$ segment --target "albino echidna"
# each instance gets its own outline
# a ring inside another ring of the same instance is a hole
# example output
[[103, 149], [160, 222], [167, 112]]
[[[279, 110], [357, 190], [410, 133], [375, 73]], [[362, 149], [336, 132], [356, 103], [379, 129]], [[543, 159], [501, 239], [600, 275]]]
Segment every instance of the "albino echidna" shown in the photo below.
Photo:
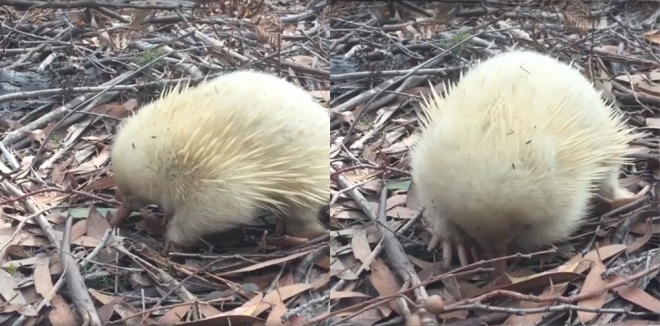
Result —
[[226, 74], [193, 87], [178, 85], [169, 91], [164, 91], [159, 99], [144, 106], [120, 127], [112, 148], [111, 158], [116, 185], [124, 198], [113, 224], [118, 225], [133, 211], [150, 204], [160, 205], [169, 220], [165, 237], [167, 245], [189, 245], [198, 238], [250, 223], [254, 217], [265, 211], [271, 211], [283, 220], [290, 233], [303, 236], [313, 236], [326, 231], [318, 219], [319, 210], [329, 199], [329, 118], [325, 109], [314, 101], [309, 93], [289, 82], [267, 74], [253, 71], [239, 71]]
[[[509, 249], [530, 250], [564, 239], [580, 225], [590, 208], [590, 200], [599, 190], [604, 197], [614, 200], [632, 197], [632, 193], [620, 187], [618, 180], [621, 166], [630, 162], [624, 157], [634, 151], [627, 144], [640, 135], [625, 125], [623, 116], [602, 100], [600, 94], [579, 71], [551, 57], [530, 51], [518, 51], [499, 54], [476, 65], [441, 96], [436, 93], [424, 102], [425, 116], [421, 137], [411, 151], [412, 176], [421, 204], [426, 207], [425, 219], [433, 234], [429, 250], [441, 241], [447, 267], [451, 258], [453, 244], [465, 254], [465, 244], [473, 240], [482, 246], [490, 258], [505, 255]], [[503, 262], [495, 267], [498, 274], [507, 267]]]

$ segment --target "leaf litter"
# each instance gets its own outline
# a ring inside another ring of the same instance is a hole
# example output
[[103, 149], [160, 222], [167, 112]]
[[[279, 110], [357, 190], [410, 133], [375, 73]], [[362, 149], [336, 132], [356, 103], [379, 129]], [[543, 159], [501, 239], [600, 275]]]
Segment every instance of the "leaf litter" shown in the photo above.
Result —
[[[657, 48], [660, 27], [650, 14], [660, 9], [660, 3], [641, 1], [603, 3], [580, 1], [531, 2], [517, 6], [505, 1], [474, 4], [404, 1], [400, 2], [338, 2], [333, 5], [335, 20], [331, 21], [334, 44], [331, 54], [331, 122], [331, 175], [333, 200], [331, 204], [331, 312], [316, 318], [315, 322], [337, 317], [348, 325], [594, 325], [655, 325], [659, 319], [660, 295], [660, 212], [658, 188], [660, 177], [660, 96]], [[442, 269], [442, 252], [425, 250], [431, 237], [422, 226], [414, 187], [410, 187], [409, 149], [417, 141], [421, 111], [420, 96], [429, 94], [432, 87], [441, 94], [446, 83], [457, 79], [468, 63], [514, 47], [546, 52], [579, 67], [593, 81], [605, 100], [613, 100], [637, 128], [652, 134], [630, 145], [640, 150], [634, 155], [635, 163], [620, 183], [637, 194], [632, 200], [599, 203], [584, 225], [566, 241], [528, 256], [511, 257], [507, 263], [511, 267], [504, 285], [493, 284], [478, 262], [461, 269], [456, 261], [449, 270]], [[423, 67], [416, 74], [408, 75], [410, 71], [439, 54], [436, 64]], [[645, 33], [633, 25], [652, 21]], [[396, 236], [391, 245], [380, 229]], [[374, 100], [379, 89], [391, 86]]]
[[[5, 325], [222, 325], [301, 325], [320, 311], [327, 311], [327, 303], [322, 300], [329, 281], [330, 262], [327, 236], [312, 240], [275, 235], [273, 220], [238, 230], [219, 246], [208, 246], [195, 253], [173, 253], [168, 258], [158, 255], [163, 227], [159, 209], [152, 206], [130, 216], [130, 222], [113, 231], [108, 221], [115, 216], [119, 203], [110, 163], [111, 144], [118, 124], [144, 104], [156, 98], [163, 87], [189, 78], [195, 83], [221, 74], [228, 69], [257, 69], [276, 74], [310, 91], [316, 100], [327, 107], [330, 100], [328, 59], [323, 57], [328, 17], [327, 3], [298, 0], [160, 1], [149, 0], [128, 4], [68, 2], [66, 8], [50, 2], [2, 4], [4, 53], [0, 59], [0, 79], [23, 85], [17, 88], [0, 88], [0, 130], [2, 134], [0, 172], [0, 203], [4, 217], [0, 226], [0, 279], [0, 324]], [[154, 60], [148, 68], [136, 71]]]

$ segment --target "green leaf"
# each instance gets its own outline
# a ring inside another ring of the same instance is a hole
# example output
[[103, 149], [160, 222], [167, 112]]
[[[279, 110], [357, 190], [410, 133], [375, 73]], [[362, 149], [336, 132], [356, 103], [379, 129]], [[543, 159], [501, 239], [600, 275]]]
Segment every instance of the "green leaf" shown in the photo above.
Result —
[[398, 181], [386, 181], [385, 184], [388, 190], [408, 190], [410, 186], [411, 182], [411, 180], [404, 180]]

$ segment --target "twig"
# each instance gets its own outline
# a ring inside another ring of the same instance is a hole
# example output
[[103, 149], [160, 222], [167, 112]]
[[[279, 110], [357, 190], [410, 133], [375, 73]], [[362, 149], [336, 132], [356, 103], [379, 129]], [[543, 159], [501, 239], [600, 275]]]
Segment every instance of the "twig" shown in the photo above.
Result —
[[87, 256], [83, 258], [79, 264], [80, 268], [83, 268], [98, 255], [105, 246], [108, 241], [109, 240], [112, 233], [112, 229], [108, 229], [104, 234], [104, 235], [97, 245]]
[[[410, 283], [415, 288], [415, 296], [419, 305], [428, 297], [427, 292], [417, 274], [414, 268], [410, 262], [403, 248], [396, 238], [393, 232], [386, 227], [386, 215], [387, 187], [384, 181], [381, 190], [379, 207], [378, 211], [377, 220], [381, 223], [376, 223], [382, 237], [383, 246], [388, 258], [387, 262], [390, 266], [406, 283]], [[437, 317], [427, 312], [422, 308], [420, 314], [424, 325], [438, 325]]]
[[70, 251], [70, 237], [73, 217], [69, 215], [66, 221], [66, 225], [60, 252], [60, 258], [66, 268], [69, 272], [65, 274], [67, 284], [74, 306], [83, 320], [83, 324], [93, 326], [102, 326], [101, 322], [93, 303], [74, 257]]
[[[480, 32], [469, 37], [457, 43], [434, 57], [427, 60], [413, 68], [405, 75], [396, 79], [392, 83], [376, 92], [365, 105], [365, 107], [369, 107], [376, 98], [390, 87], [406, 79], [411, 76], [417, 71], [429, 65], [432, 65], [441, 61], [443, 56], [450, 51], [468, 41], [472, 38], [479, 35], [484, 32], [487, 27], [495, 23], [497, 19], [494, 20], [477, 27], [473, 30], [480, 30]], [[355, 118], [355, 121], [350, 126], [342, 142], [344, 145], [349, 140], [352, 132], [363, 114], [365, 110], [361, 110]]]
[[[33, 217], [37, 222], [46, 235], [51, 244], [60, 251], [62, 262], [66, 265], [68, 270], [66, 283], [81, 316], [84, 320], [88, 321], [90, 326], [101, 326], [100, 321], [88, 292], [74, 258], [68, 251], [69, 244], [66, 242], [66, 248], [62, 248], [53, 228], [43, 214], [39, 214]], [[6, 180], [1, 183], [1, 187], [16, 196], [22, 196], [25, 194], [18, 187]], [[42, 210], [34, 201], [32, 198], [26, 198], [24, 205], [30, 212], [34, 213]]]
[[[384, 70], [386, 71], [370, 72], [357, 72], [341, 74], [335, 74], [330, 77], [330, 81], [337, 81], [355, 79], [371, 77], [391, 77], [402, 76], [410, 73], [410, 70]], [[445, 75], [449, 72], [459, 71], [468, 67], [465, 65], [461, 65], [459, 66], [455, 66], [443, 68], [421, 69], [414, 71], [411, 75]]]
[[301, 305], [293, 309], [288, 310], [282, 315], [281, 320], [284, 324], [292, 317], [299, 314], [303, 311], [318, 304], [322, 304], [328, 302], [330, 298], [328, 294], [315, 299], [312, 299]]
[[[185, 1], [179, 1], [180, 4], [174, 5], [137, 4], [114, 2], [91, 1], [87, 0], [83, 1], [63, 2], [46, 2], [22, 0], [0, 0], [0, 5], [7, 6], [12, 6], [22, 8], [32, 7], [37, 8], [69, 9], [76, 8], [103, 8], [101, 7], [119, 9], [125, 8], [144, 9], [168, 10], [187, 9], [192, 8], [192, 4]], [[187, 6], [183, 7], [185, 3]]]
[[[120, 245], [113, 247], [118, 251], [126, 255], [132, 259], [146, 270], [148, 275], [155, 281], [170, 289], [169, 293], [176, 292], [177, 296], [183, 301], [192, 303], [197, 298], [191, 294], [183, 285], [184, 282], [179, 282], [174, 279], [168, 274], [150, 263], [127, 250], [125, 247]], [[142, 322], [149, 316], [144, 314]], [[129, 318], [125, 318], [128, 319], [133, 318], [133, 315]], [[170, 296], [168, 294], [164, 297]]]

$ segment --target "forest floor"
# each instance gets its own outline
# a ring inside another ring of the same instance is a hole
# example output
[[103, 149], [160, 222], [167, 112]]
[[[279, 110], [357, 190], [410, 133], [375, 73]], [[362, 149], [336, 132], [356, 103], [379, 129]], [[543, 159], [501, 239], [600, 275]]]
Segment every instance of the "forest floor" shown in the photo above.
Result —
[[[518, 7], [494, 0], [460, 7], [452, 3], [403, 1], [394, 3], [339, 2], [332, 8], [331, 31], [331, 163], [332, 169], [331, 232], [331, 313], [318, 317], [316, 321], [331, 316], [359, 325], [561, 325], [575, 324], [596, 325], [657, 325], [660, 308], [660, 218], [658, 184], [660, 169], [658, 148], [660, 123], [660, 36], [658, 20], [659, 4], [645, 1], [571, 2], [560, 1], [532, 2]], [[477, 61], [511, 49], [531, 49], [572, 63], [595, 82], [595, 87], [630, 119], [629, 123], [650, 135], [631, 144], [640, 150], [634, 155], [635, 163], [619, 181], [637, 195], [631, 200], [599, 204], [586, 223], [568, 240], [530, 255], [505, 257], [509, 265], [508, 276], [496, 284], [490, 277], [490, 262], [481, 261], [462, 267], [453, 260], [450, 269], [442, 268], [442, 250], [426, 251], [430, 239], [411, 188], [409, 150], [418, 138], [422, 96], [443, 92], [445, 83], [456, 81], [461, 71]]]
[[153, 100], [164, 90], [182, 80], [202, 81], [235, 69], [253, 69], [275, 74], [309, 90], [319, 103], [329, 106], [329, 61], [324, 48], [327, 44], [327, 7], [299, 0], [259, 1], [240, 0], [195, 2], [187, 1], [79, 1], [53, 2], [4, 0], [0, 1], [1, 29], [0, 72], [1, 198], [3, 217], [0, 229], [1, 297], [0, 325], [147, 325], [259, 325], [299, 324], [328, 309], [326, 288], [329, 281], [329, 236], [311, 240], [275, 235], [270, 223], [242, 229], [234, 241], [215, 248], [210, 246], [195, 253], [172, 252], [166, 257], [159, 255], [163, 226], [157, 209], [140, 210], [143, 218], [132, 218], [115, 230], [109, 225], [119, 205], [110, 162], [111, 146], [118, 124], [140, 106]]

